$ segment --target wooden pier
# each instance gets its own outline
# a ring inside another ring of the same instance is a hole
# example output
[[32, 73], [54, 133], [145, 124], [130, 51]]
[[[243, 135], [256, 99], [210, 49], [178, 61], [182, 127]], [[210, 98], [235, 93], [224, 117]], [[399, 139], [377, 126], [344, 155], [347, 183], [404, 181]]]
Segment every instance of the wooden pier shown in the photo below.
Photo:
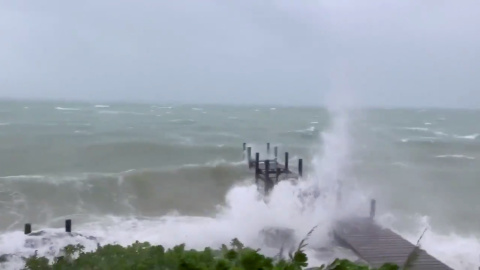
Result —
[[404, 239], [399, 235], [387, 228], [383, 228], [375, 222], [375, 216], [376, 200], [371, 200], [370, 217], [359, 217], [341, 221], [337, 223], [333, 232], [336, 241], [341, 245], [353, 251], [359, 258], [368, 263], [371, 267], [378, 268], [386, 263], [393, 263], [402, 267], [405, 263], [412, 252], [417, 249], [417, 256], [409, 269], [416, 270], [454, 270], [443, 263], [426, 252], [426, 251]]
[[[371, 267], [378, 268], [386, 263], [392, 263], [403, 266], [414, 249], [414, 245], [392, 231], [381, 227], [369, 218], [356, 218], [358, 219], [348, 220], [337, 223], [334, 231], [334, 235], [337, 241], [343, 246], [350, 249], [359, 257], [370, 265]], [[426, 250], [418, 249], [418, 256], [409, 269], [422, 270], [452, 270], [452, 269], [424, 251]]]
[[270, 143], [267, 143], [267, 159], [260, 159], [260, 153], [256, 152], [255, 154], [255, 158], [252, 158], [252, 148], [247, 146], [244, 142], [243, 149], [246, 157], [248, 168], [254, 170], [255, 174], [255, 179], [257, 186], [261, 180], [264, 186], [265, 194], [269, 193], [273, 189], [274, 185], [283, 180], [297, 180], [303, 176], [303, 159], [298, 159], [298, 172], [296, 173], [291, 170], [289, 166], [289, 153], [285, 152], [284, 162], [283, 164], [278, 161], [278, 147], [274, 146], [274, 154], [272, 159], [270, 153]]
[[[409, 256], [415, 250], [417, 250], [417, 256], [410, 269], [415, 270], [454, 270], [429, 254], [424, 250], [404, 239], [399, 235], [387, 228], [383, 228], [375, 222], [376, 201], [371, 199], [370, 212], [370, 217], [359, 217], [337, 222], [333, 230], [333, 234], [338, 244], [353, 251], [358, 257], [364, 261], [371, 267], [378, 268], [386, 263], [393, 263], [401, 267], [403, 267]], [[243, 148], [245, 153], [249, 168], [254, 170], [256, 182], [262, 180], [265, 184], [265, 192], [266, 194], [273, 189], [274, 185], [283, 179], [301, 179], [303, 170], [303, 161], [299, 158], [298, 173], [291, 172], [288, 165], [288, 152], [285, 153], [284, 164], [279, 163], [277, 159], [277, 149], [275, 146], [274, 158], [270, 159], [260, 160], [259, 153], [256, 153], [254, 159], [251, 158], [251, 147], [247, 147], [245, 142]], [[270, 144], [267, 142], [267, 155], [269, 156], [270, 148]]]

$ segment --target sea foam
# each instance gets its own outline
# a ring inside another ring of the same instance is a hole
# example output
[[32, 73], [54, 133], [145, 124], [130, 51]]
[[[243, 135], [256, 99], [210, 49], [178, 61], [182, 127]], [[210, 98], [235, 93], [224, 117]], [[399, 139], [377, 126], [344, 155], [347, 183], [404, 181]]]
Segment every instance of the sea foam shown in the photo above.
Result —
[[55, 107], [56, 110], [65, 111], [79, 111], [82, 109], [77, 108], [61, 107]]

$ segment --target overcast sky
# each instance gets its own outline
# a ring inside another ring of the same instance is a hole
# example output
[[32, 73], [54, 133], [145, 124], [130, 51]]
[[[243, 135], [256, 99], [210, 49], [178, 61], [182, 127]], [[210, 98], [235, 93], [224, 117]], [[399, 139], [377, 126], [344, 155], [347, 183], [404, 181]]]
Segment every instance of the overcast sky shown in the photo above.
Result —
[[0, 0], [0, 98], [42, 98], [96, 100], [134, 100], [154, 102], [225, 103], [270, 103], [300, 105], [321, 105], [329, 101], [328, 97], [341, 92], [343, 97], [362, 105], [397, 106], [480, 107], [480, 0], [327, 0], [230, 0], [89, 0], [75, 1], [53, 0]]

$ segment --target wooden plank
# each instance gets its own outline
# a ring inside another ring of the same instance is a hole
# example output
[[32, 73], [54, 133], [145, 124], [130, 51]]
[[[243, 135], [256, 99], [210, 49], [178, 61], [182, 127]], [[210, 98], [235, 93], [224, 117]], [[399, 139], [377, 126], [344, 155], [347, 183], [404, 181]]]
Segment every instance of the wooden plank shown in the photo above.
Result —
[[[339, 242], [352, 250], [361, 258], [373, 267], [379, 267], [385, 263], [395, 263], [402, 266], [410, 253], [414, 250], [415, 246], [392, 231], [388, 229], [382, 228], [369, 218], [358, 218], [339, 222], [334, 232], [335, 237]], [[420, 249], [418, 258], [414, 263], [413, 269], [431, 270], [452, 270], [452, 269], [429, 254], [424, 250]]]

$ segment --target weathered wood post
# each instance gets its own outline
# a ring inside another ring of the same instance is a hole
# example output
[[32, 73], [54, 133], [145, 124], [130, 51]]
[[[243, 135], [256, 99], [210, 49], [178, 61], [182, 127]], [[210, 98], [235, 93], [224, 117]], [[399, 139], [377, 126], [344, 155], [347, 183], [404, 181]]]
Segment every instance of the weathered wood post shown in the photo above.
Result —
[[270, 163], [268, 159], [264, 161], [265, 165], [265, 181], [266, 183], [269, 182], [269, 177]]
[[304, 176], [303, 175], [303, 159], [299, 159], [298, 162], [298, 172], [300, 177]]
[[256, 152], [255, 163], [255, 180], [257, 184], [258, 181], [259, 165], [259, 154], [260, 153]]
[[376, 200], [374, 199], [372, 199], [370, 205], [370, 217], [372, 220], [375, 216], [376, 210]]
[[279, 180], [279, 176], [281, 173], [281, 168], [278, 167], [278, 163], [277, 162], [276, 170], [276, 174], [275, 183], [277, 183], [278, 185]]
[[243, 146], [243, 159], [247, 158], [246, 157], [246, 144], [244, 141]]
[[249, 170], [251, 167], [251, 149], [252, 151], [251, 147], [248, 147], [247, 150], [247, 157], [248, 161], [247, 159]]
[[289, 161], [289, 153], [287, 152], [285, 152], [285, 162], [284, 160], [285, 164], [285, 171], [287, 172], [289, 171], [288, 167]]
[[[267, 143], [267, 155], [269, 155], [270, 153], [270, 143]], [[268, 157], [269, 156], [267, 156], [267, 157]]]
[[67, 219], [66, 221], [65, 219], [65, 232], [70, 233], [71, 233], [72, 224], [72, 220], [71, 219]]
[[265, 160], [265, 194], [268, 194], [273, 188], [274, 184], [273, 182], [270, 178], [269, 171], [270, 173], [270, 160], [266, 159], [268, 160]]
[[274, 155], [275, 161], [277, 159], [278, 153], [278, 148], [276, 145], [274, 148]]
[[31, 233], [32, 231], [32, 227], [30, 223], [26, 223], [24, 227], [24, 234], [27, 235]]

